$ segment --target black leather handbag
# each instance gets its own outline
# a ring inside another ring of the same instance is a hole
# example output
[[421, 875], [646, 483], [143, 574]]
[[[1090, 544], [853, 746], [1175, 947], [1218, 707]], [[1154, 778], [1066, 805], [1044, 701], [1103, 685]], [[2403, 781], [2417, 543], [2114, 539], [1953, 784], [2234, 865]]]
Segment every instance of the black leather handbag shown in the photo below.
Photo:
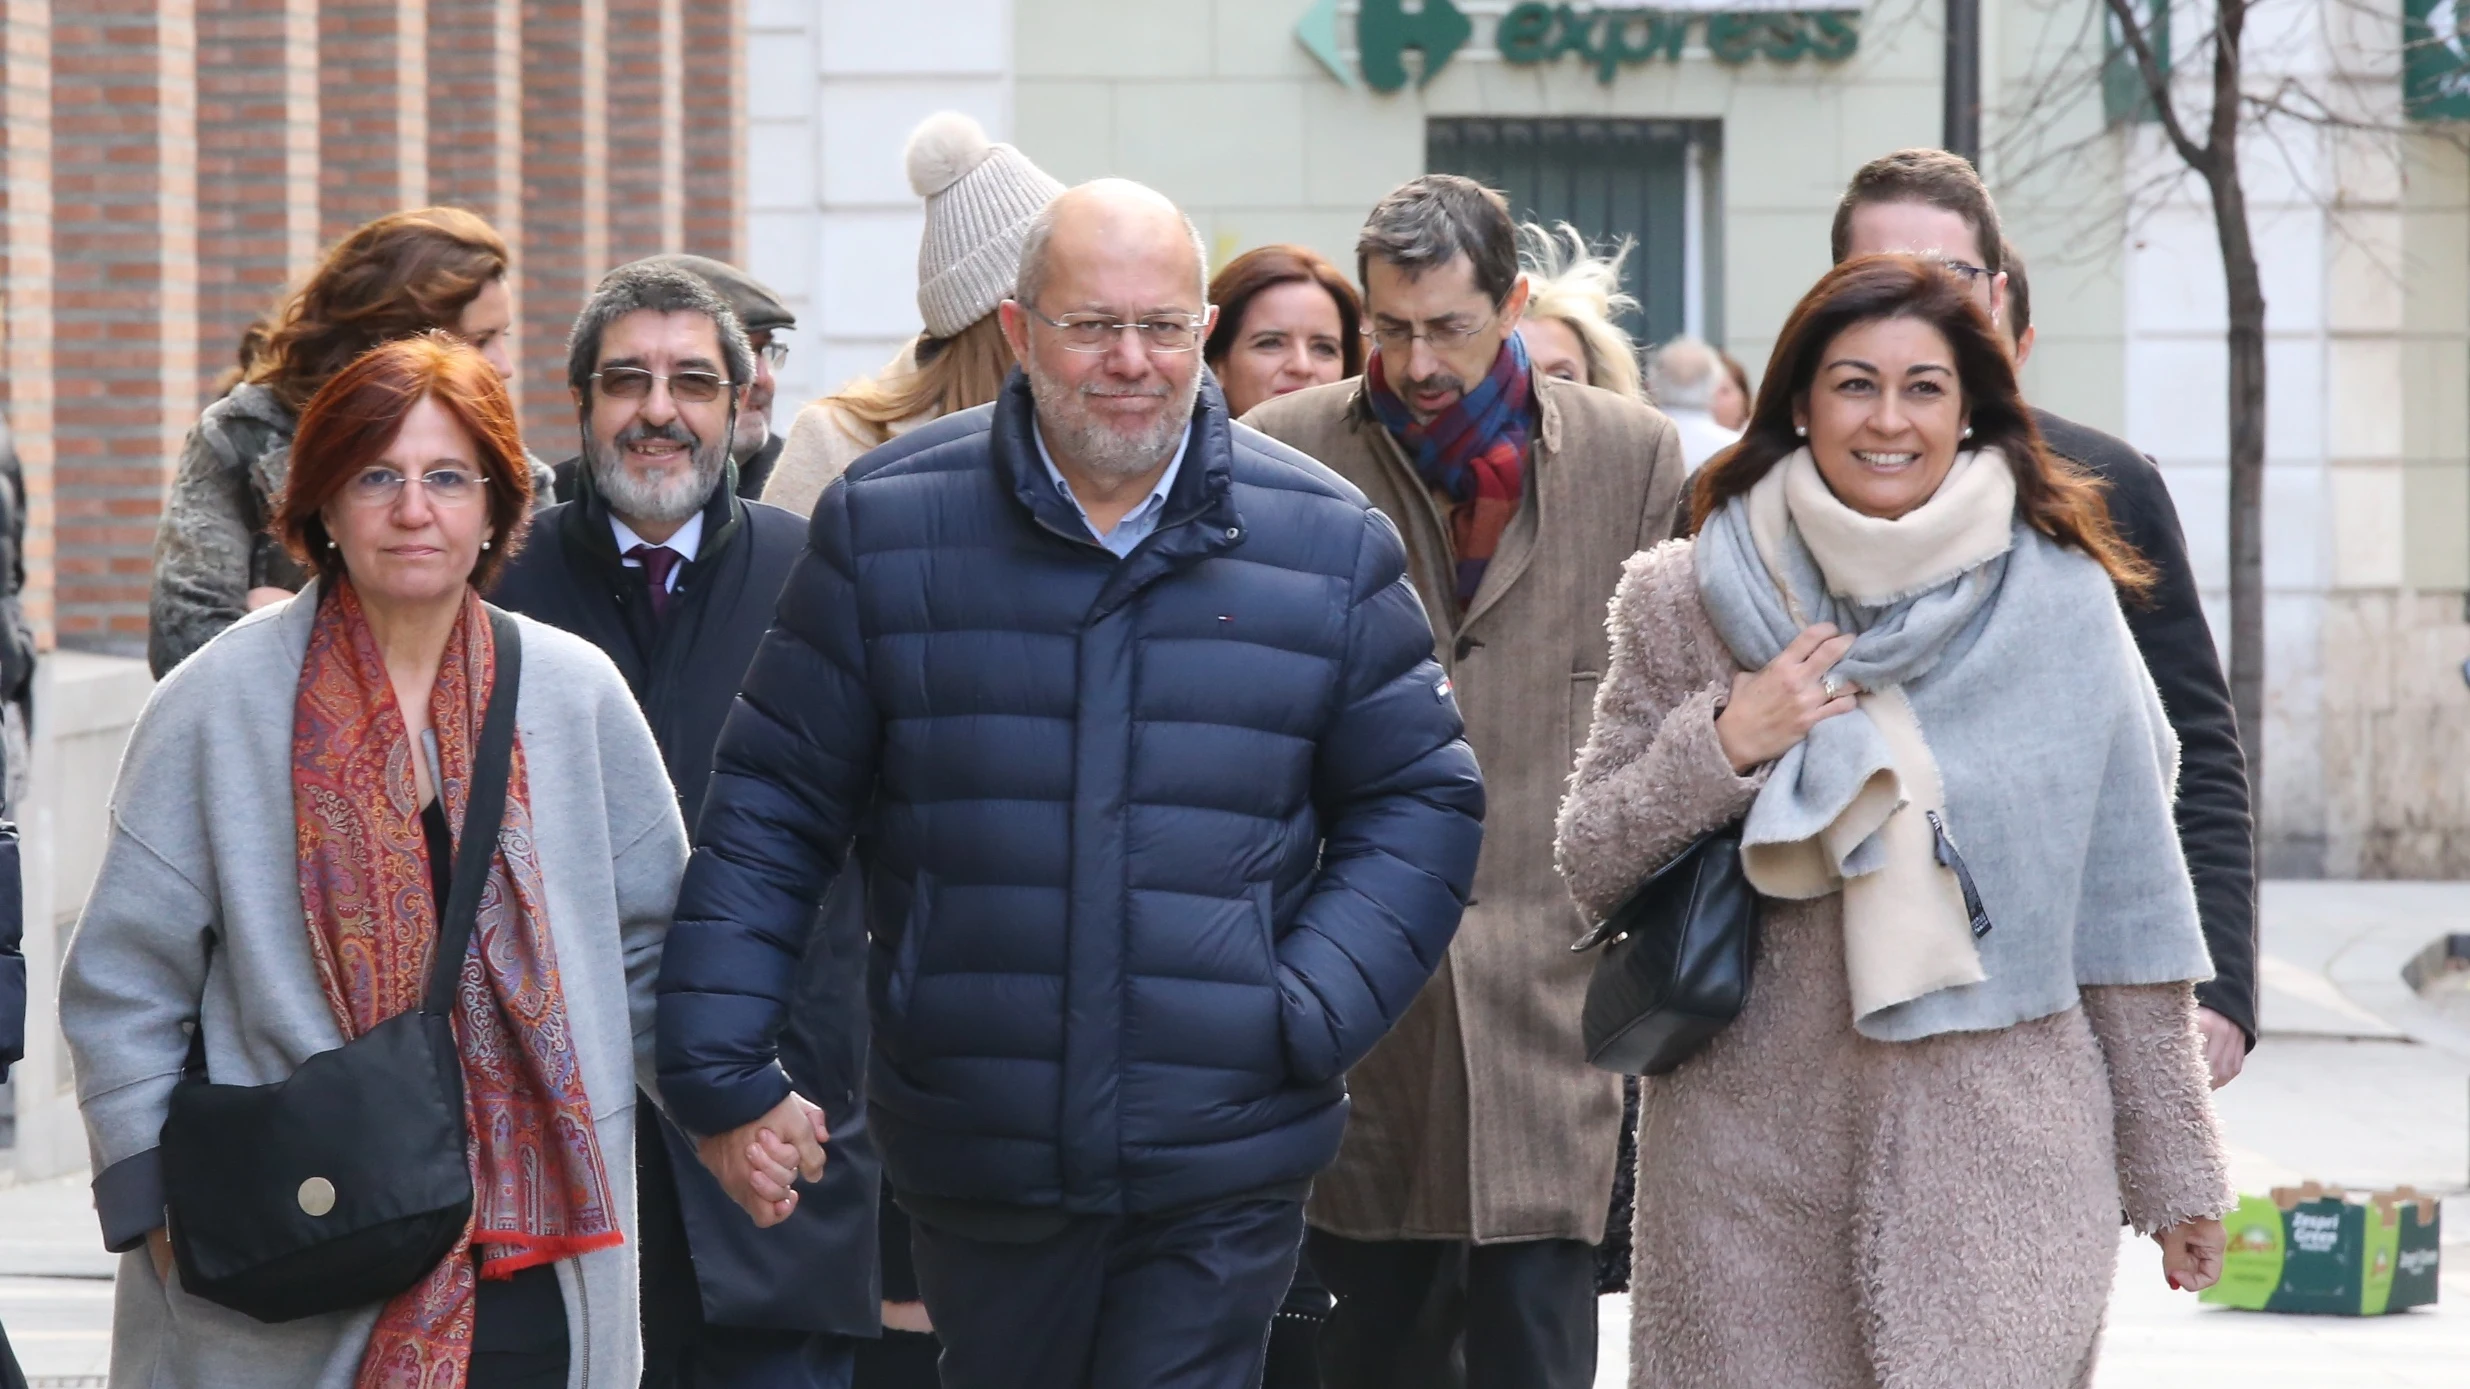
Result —
[[193, 1039], [189, 1071], [174, 1091], [161, 1140], [171, 1243], [184, 1291], [265, 1322], [278, 1323], [383, 1301], [417, 1284], [453, 1249], [472, 1212], [462, 1069], [451, 1022], [457, 987], [502, 822], [520, 669], [520, 638], [511, 619], [492, 609], [497, 674], [476, 752], [466, 815], [423, 1006], [388, 1020], [346, 1045], [311, 1056], [286, 1080], [262, 1086], [217, 1085], [205, 1081], [202, 1043]]
[[1742, 875], [1739, 823], [1701, 837], [1637, 886], [1594, 930], [1571, 947], [1577, 953], [1602, 948], [1582, 1009], [1582, 1035], [1589, 1062], [1600, 1069], [1632, 1075], [1665, 1075], [1690, 1059], [1738, 1016], [1749, 996], [1759, 923], [1757, 894]]

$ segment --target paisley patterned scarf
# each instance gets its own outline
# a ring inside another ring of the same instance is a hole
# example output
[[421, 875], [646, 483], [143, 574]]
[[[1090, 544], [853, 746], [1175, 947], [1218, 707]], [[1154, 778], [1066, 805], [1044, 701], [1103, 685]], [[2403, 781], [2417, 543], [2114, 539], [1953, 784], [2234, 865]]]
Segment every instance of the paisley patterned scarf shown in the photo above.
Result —
[[1456, 598], [1462, 613], [1473, 604], [1484, 573], [1522, 499], [1525, 454], [1530, 430], [1532, 383], [1528, 356], [1518, 335], [1512, 332], [1485, 377], [1432, 419], [1419, 422], [1389, 386], [1377, 348], [1365, 369], [1368, 399], [1377, 417], [1405, 448], [1421, 480], [1447, 507], [1456, 564]]
[[[475, 1205], [467, 1235], [425, 1280], [385, 1304], [358, 1372], [358, 1389], [461, 1389], [472, 1349], [476, 1278], [508, 1279], [524, 1268], [619, 1244], [623, 1240], [565, 1014], [532, 835], [524, 753], [519, 737], [513, 748], [503, 826], [459, 986], [454, 1030], [463, 1063]], [[311, 948], [329, 1006], [348, 1039], [421, 1005], [439, 918], [416, 790], [413, 743], [361, 602], [347, 578], [319, 606], [298, 688], [292, 752], [300, 883]], [[436, 676], [430, 703], [448, 821], [461, 832], [479, 729], [494, 678], [493, 635], [483, 603], [468, 591]]]

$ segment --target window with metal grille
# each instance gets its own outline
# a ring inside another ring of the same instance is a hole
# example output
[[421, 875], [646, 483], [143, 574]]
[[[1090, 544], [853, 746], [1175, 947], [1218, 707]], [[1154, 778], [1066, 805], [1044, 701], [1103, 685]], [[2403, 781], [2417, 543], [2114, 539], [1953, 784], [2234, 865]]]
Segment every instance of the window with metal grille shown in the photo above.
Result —
[[1427, 126], [1427, 169], [1461, 174], [1503, 191], [1520, 221], [1572, 224], [1603, 252], [1627, 236], [1638, 243], [1624, 268], [1624, 287], [1643, 307], [1623, 325], [1649, 346], [1686, 332], [1721, 341], [1720, 194], [1720, 122], [1651, 119], [1450, 117], [1430, 119]]

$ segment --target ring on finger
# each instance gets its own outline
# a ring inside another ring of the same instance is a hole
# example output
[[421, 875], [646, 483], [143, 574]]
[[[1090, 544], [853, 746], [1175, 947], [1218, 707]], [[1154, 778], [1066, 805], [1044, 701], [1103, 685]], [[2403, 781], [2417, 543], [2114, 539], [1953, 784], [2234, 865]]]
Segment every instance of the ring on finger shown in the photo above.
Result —
[[1831, 701], [1855, 692], [1852, 683], [1833, 672], [1828, 672], [1822, 677], [1821, 686], [1825, 698]]

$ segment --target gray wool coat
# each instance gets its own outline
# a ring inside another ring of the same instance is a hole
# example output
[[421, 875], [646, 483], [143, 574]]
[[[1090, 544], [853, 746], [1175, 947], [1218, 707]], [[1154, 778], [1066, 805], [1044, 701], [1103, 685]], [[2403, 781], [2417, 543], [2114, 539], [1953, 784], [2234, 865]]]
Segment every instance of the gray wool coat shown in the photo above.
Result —
[[[2121, 1212], [2140, 1233], [2224, 1211], [2233, 1201], [2187, 982], [2083, 987], [2078, 1005], [2008, 1027], [1889, 1043], [1853, 1031], [1840, 892], [1808, 901], [1764, 901], [1752, 992], [1741, 1016], [1695, 1059], [1642, 1085], [1631, 1298], [1633, 1389], [1752, 1385], [1767, 1389], [2054, 1389], [2089, 1384], [2116, 1262]], [[1634, 558], [1612, 607], [1610, 667], [1560, 827], [1559, 856], [1579, 905], [1599, 918], [1647, 871], [1747, 809], [1764, 775], [1737, 776], [1719, 746], [1714, 723], [1738, 667], [1705, 617], [1686, 541]]]
[[1469, 610], [1459, 612], [1447, 518], [1397, 442], [1371, 414], [1359, 379], [1304, 390], [1261, 404], [1244, 421], [1335, 469], [1396, 521], [1487, 786], [1485, 836], [1472, 897], [1442, 966], [1392, 1032], [1348, 1076], [1353, 1108], [1338, 1161], [1316, 1182], [1308, 1214], [1314, 1227], [1355, 1239], [1601, 1240], [1609, 1202], [1622, 1112], [1620, 1080], [1585, 1063], [1578, 1025], [1590, 964], [1567, 949], [1584, 929], [1552, 864], [1553, 823], [1607, 658], [1603, 614], [1627, 556], [1672, 534], [1685, 478], [1676, 429], [1662, 415], [1630, 398], [1537, 374], [1538, 424], [1530, 444], [1524, 496]]
[[[315, 586], [294, 600], [245, 617], [184, 662], [156, 689], [132, 736], [112, 799], [112, 831], [101, 870], [66, 956], [59, 1004], [96, 1171], [125, 1204], [131, 1176], [151, 1164], [194, 1022], [203, 1019], [209, 1079], [221, 1084], [270, 1084], [343, 1039], [318, 982], [299, 894], [291, 764], [295, 693], [315, 610]], [[633, 1179], [635, 1091], [652, 1084], [653, 984], [688, 845], [658, 750], [621, 676], [599, 649], [558, 629], [518, 617], [525, 659], [516, 713], [550, 928], [573, 1041], [626, 1244], [555, 1264], [567, 1305], [572, 1352], [568, 1389], [632, 1389], [640, 1375]], [[112, 1383], [166, 1389], [349, 1388], [379, 1309], [374, 1306], [277, 1325], [260, 1323], [165, 1285], [142, 1244], [122, 1255], [114, 1309]], [[105, 1226], [144, 1229], [108, 1207]]]

